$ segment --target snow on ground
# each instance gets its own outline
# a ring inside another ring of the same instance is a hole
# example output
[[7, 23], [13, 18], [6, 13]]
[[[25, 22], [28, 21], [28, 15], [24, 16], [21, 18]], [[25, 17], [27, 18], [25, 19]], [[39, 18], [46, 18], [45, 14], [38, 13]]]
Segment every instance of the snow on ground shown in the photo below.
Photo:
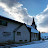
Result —
[[13, 48], [48, 48], [48, 40], [46, 41], [45, 41], [41, 43], [39, 43], [27, 45], [15, 47], [10, 47]]

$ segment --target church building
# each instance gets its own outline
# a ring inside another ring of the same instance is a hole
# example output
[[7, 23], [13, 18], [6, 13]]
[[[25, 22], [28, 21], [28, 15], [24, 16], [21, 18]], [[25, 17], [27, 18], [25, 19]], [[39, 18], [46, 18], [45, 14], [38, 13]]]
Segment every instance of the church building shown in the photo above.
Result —
[[30, 25], [27, 25], [28, 28], [31, 33], [30, 34], [30, 41], [32, 41], [39, 40], [40, 36], [39, 38], [39, 31], [37, 30], [37, 26], [36, 26], [34, 18], [33, 19], [31, 27]]
[[1, 16], [0, 17], [0, 42], [4, 42], [13, 41], [17, 43], [25, 42], [29, 42], [37, 40], [39, 40], [39, 33], [37, 29], [37, 27], [35, 23], [34, 18], [33, 19], [32, 25], [30, 26], [31, 25], [27, 25], [24, 23], [19, 22], [5, 17]]
[[0, 17], [0, 42], [12, 42], [10, 41], [18, 43], [25, 42], [29, 42], [30, 40], [30, 33], [25, 24], [11, 19], [1, 16]]

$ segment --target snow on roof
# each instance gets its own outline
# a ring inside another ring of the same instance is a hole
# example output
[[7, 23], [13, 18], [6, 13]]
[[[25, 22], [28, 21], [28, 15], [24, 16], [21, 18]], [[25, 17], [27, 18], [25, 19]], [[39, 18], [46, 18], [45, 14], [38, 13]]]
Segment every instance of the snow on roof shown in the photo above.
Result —
[[48, 33], [41, 33], [41, 36], [48, 36]]
[[31, 30], [31, 32], [35, 33], [39, 33], [37, 30], [32, 27]]
[[35, 33], [39, 33], [38, 30], [37, 30], [31, 26], [29, 25], [25, 25], [30, 28], [31, 28], [31, 32]]
[[30, 25], [26, 25], [27, 27], [32, 28]]

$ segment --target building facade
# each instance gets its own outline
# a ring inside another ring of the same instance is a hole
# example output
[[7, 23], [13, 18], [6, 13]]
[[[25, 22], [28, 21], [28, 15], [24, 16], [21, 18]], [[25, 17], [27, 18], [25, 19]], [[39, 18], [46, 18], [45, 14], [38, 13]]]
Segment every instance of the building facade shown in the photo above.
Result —
[[35, 41], [39, 40], [39, 34], [38, 30], [37, 30], [31, 26], [27, 25], [27, 26], [29, 29], [31, 33], [30, 36], [31, 34], [31, 41]]
[[30, 33], [27, 28], [25, 24], [15, 21], [11, 19], [10, 19], [0, 16], [0, 42], [15, 41], [16, 42], [29, 42], [30, 40]]
[[48, 33], [41, 33], [41, 39], [48, 40]]
[[23, 23], [17, 21], [4, 17], [0, 16], [0, 42], [2, 42], [13, 41], [17, 43], [26, 42], [30, 42], [28, 41], [32, 42], [31, 41], [39, 40], [39, 33], [37, 29], [37, 27], [35, 23], [34, 18], [33, 17], [33, 22], [31, 26], [29, 25], [27, 25]]
[[39, 31], [37, 30], [37, 26], [36, 26], [34, 18], [33, 19], [31, 27], [30, 25], [27, 25], [27, 26], [31, 33], [30, 35], [30, 39], [31, 41], [35, 41], [39, 40], [40, 36], [39, 38]]

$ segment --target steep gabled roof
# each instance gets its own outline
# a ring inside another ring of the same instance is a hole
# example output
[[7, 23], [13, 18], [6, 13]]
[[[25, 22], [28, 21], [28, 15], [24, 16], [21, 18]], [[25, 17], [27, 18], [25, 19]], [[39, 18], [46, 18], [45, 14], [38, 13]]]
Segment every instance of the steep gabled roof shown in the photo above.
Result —
[[32, 27], [31, 30], [31, 32], [38, 33], [39, 33], [38, 30], [37, 30]]
[[29, 25], [25, 25], [30, 28], [31, 28], [31, 32], [35, 33], [39, 33], [38, 30], [37, 30], [31, 26]]
[[15, 23], [19, 23], [24, 24], [24, 23], [19, 22], [9, 18], [4, 17], [0, 15], [0, 19], [11, 21]]
[[21, 25], [16, 28], [15, 28], [13, 32], [15, 32], [24, 24], [21, 24]]

